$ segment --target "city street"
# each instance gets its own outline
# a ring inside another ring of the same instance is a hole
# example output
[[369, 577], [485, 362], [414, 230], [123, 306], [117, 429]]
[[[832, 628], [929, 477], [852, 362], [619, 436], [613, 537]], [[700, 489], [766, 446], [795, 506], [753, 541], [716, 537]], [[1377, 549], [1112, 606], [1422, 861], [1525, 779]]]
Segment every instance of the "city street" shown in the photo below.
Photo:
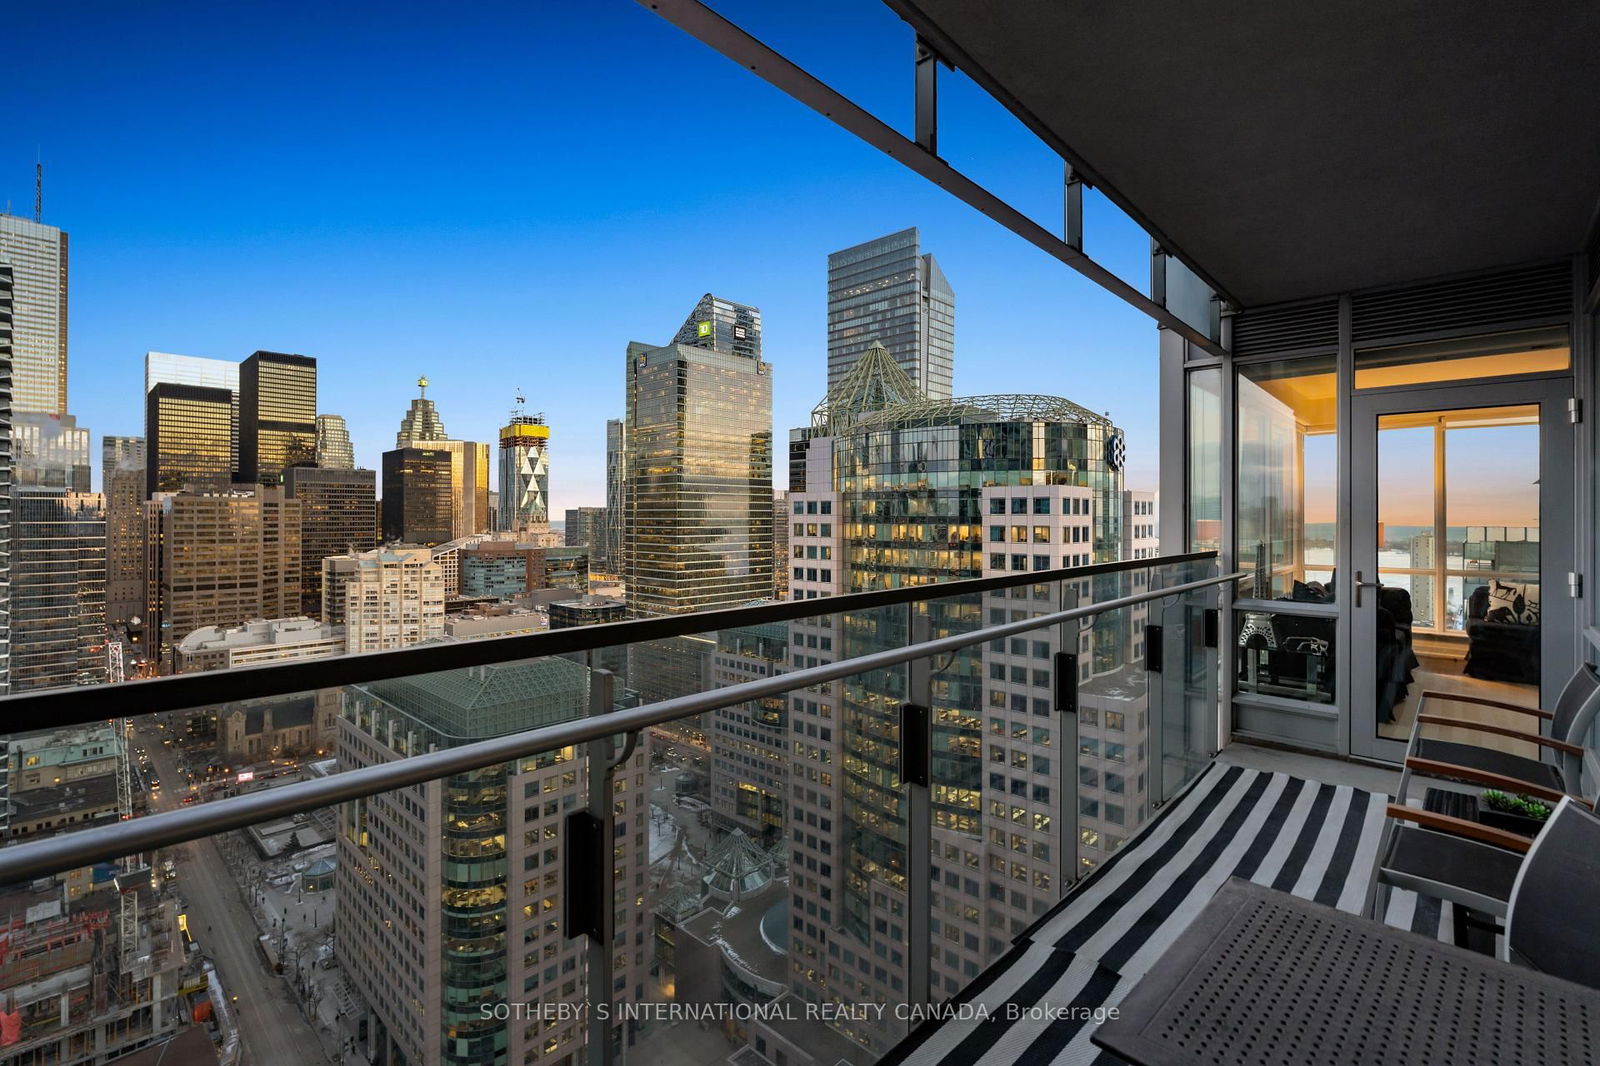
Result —
[[[244, 1063], [260, 1065], [327, 1062], [327, 1055], [314, 1031], [294, 1001], [289, 984], [269, 972], [257, 949], [258, 930], [238, 885], [223, 860], [214, 841], [207, 839], [168, 849], [178, 859], [177, 888], [187, 902], [188, 927], [203, 951], [214, 961], [226, 991], [238, 1001], [232, 1007], [240, 1021]], [[140, 730], [137, 742], [146, 748], [163, 785], [152, 802], [153, 811], [177, 808], [187, 790], [170, 749], [162, 744], [160, 731]]]

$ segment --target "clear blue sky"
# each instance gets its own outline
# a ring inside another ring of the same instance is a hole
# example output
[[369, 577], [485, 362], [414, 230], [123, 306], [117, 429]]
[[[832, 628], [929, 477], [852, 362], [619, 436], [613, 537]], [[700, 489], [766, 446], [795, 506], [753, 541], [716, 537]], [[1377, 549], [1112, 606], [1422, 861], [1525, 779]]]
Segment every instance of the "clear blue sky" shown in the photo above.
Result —
[[[1057, 393], [1109, 414], [1129, 432], [1130, 486], [1155, 487], [1157, 332], [1148, 321], [1050, 258], [628, 0], [432, 4], [123, 2], [8, 4], [0, 200], [31, 214], [35, 149], [45, 157], [45, 220], [71, 232], [70, 411], [98, 436], [141, 432], [142, 353], [150, 349], [238, 360], [260, 347], [317, 357], [321, 410], [348, 418], [361, 464], [376, 467], [424, 371], [451, 436], [491, 441], [520, 387], [551, 422], [554, 508], [603, 503], [604, 421], [622, 414], [624, 351], [629, 340], [664, 343], [704, 291], [760, 306], [775, 376], [775, 432], [805, 423], [824, 386], [827, 252], [913, 224], [957, 291], [956, 391]], [[822, 0], [807, 6], [724, 0], [718, 8], [904, 130], [911, 121], [911, 32], [875, 0]], [[1053, 226], [1059, 225], [1059, 164], [994, 103], [960, 79], [945, 79], [941, 143], [949, 160]], [[1141, 234], [1090, 197], [1089, 251], [1143, 286], [1149, 254]]]

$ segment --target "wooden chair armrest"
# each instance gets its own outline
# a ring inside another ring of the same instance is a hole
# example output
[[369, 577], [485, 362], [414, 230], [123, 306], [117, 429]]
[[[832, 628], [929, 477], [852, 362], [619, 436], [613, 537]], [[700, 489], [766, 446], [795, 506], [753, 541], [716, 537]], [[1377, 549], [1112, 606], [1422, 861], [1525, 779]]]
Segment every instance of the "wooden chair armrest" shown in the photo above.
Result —
[[1558, 790], [1507, 776], [1442, 761], [1412, 757], [1407, 757], [1404, 762], [1405, 767], [1417, 773], [1435, 777], [1465, 781], [1504, 791], [1547, 800], [1553, 803], [1560, 801], [1566, 794]]
[[1425, 690], [1419, 695], [1418, 707], [1431, 698], [1440, 700], [1488, 706], [1514, 711], [1543, 719], [1553, 719], [1553, 713], [1537, 708], [1533, 708], [1504, 701], [1470, 695], [1449, 693], [1436, 690]]
[[1540, 735], [1525, 733], [1514, 728], [1429, 714], [1418, 714], [1418, 721], [1424, 724], [1460, 728], [1498, 735], [1536, 744], [1571, 755], [1580, 756], [1584, 753], [1581, 747]]
[[1531, 847], [1532, 839], [1476, 822], [1440, 813], [1389, 803], [1387, 807], [1387, 816], [1395, 820], [1412, 822], [1425, 828], [1441, 831], [1521, 853], [1526, 854]]

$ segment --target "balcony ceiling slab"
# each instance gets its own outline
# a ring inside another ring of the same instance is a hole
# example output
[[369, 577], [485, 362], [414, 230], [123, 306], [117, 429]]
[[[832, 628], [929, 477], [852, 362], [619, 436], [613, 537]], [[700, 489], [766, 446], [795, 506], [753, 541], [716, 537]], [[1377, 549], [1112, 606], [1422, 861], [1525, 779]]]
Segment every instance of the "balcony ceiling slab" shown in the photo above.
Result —
[[1247, 307], [1555, 257], [1580, 250], [1594, 222], [1600, 179], [1600, 7], [1592, 0], [1550, 0], [1545, 3], [1331, 0], [1316, 3], [1252, 0], [1230, 5], [1174, 0], [983, 0], [885, 0], [941, 51], [1126, 204], [1167, 242]]

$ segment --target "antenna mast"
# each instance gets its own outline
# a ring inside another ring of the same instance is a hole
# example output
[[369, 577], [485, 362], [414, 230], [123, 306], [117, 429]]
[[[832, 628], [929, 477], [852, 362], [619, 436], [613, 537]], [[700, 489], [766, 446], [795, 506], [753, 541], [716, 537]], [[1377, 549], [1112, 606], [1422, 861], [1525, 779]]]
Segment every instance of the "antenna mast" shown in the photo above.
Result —
[[34, 219], [36, 223], [42, 222], [42, 159], [36, 159], [36, 190], [34, 210]]

